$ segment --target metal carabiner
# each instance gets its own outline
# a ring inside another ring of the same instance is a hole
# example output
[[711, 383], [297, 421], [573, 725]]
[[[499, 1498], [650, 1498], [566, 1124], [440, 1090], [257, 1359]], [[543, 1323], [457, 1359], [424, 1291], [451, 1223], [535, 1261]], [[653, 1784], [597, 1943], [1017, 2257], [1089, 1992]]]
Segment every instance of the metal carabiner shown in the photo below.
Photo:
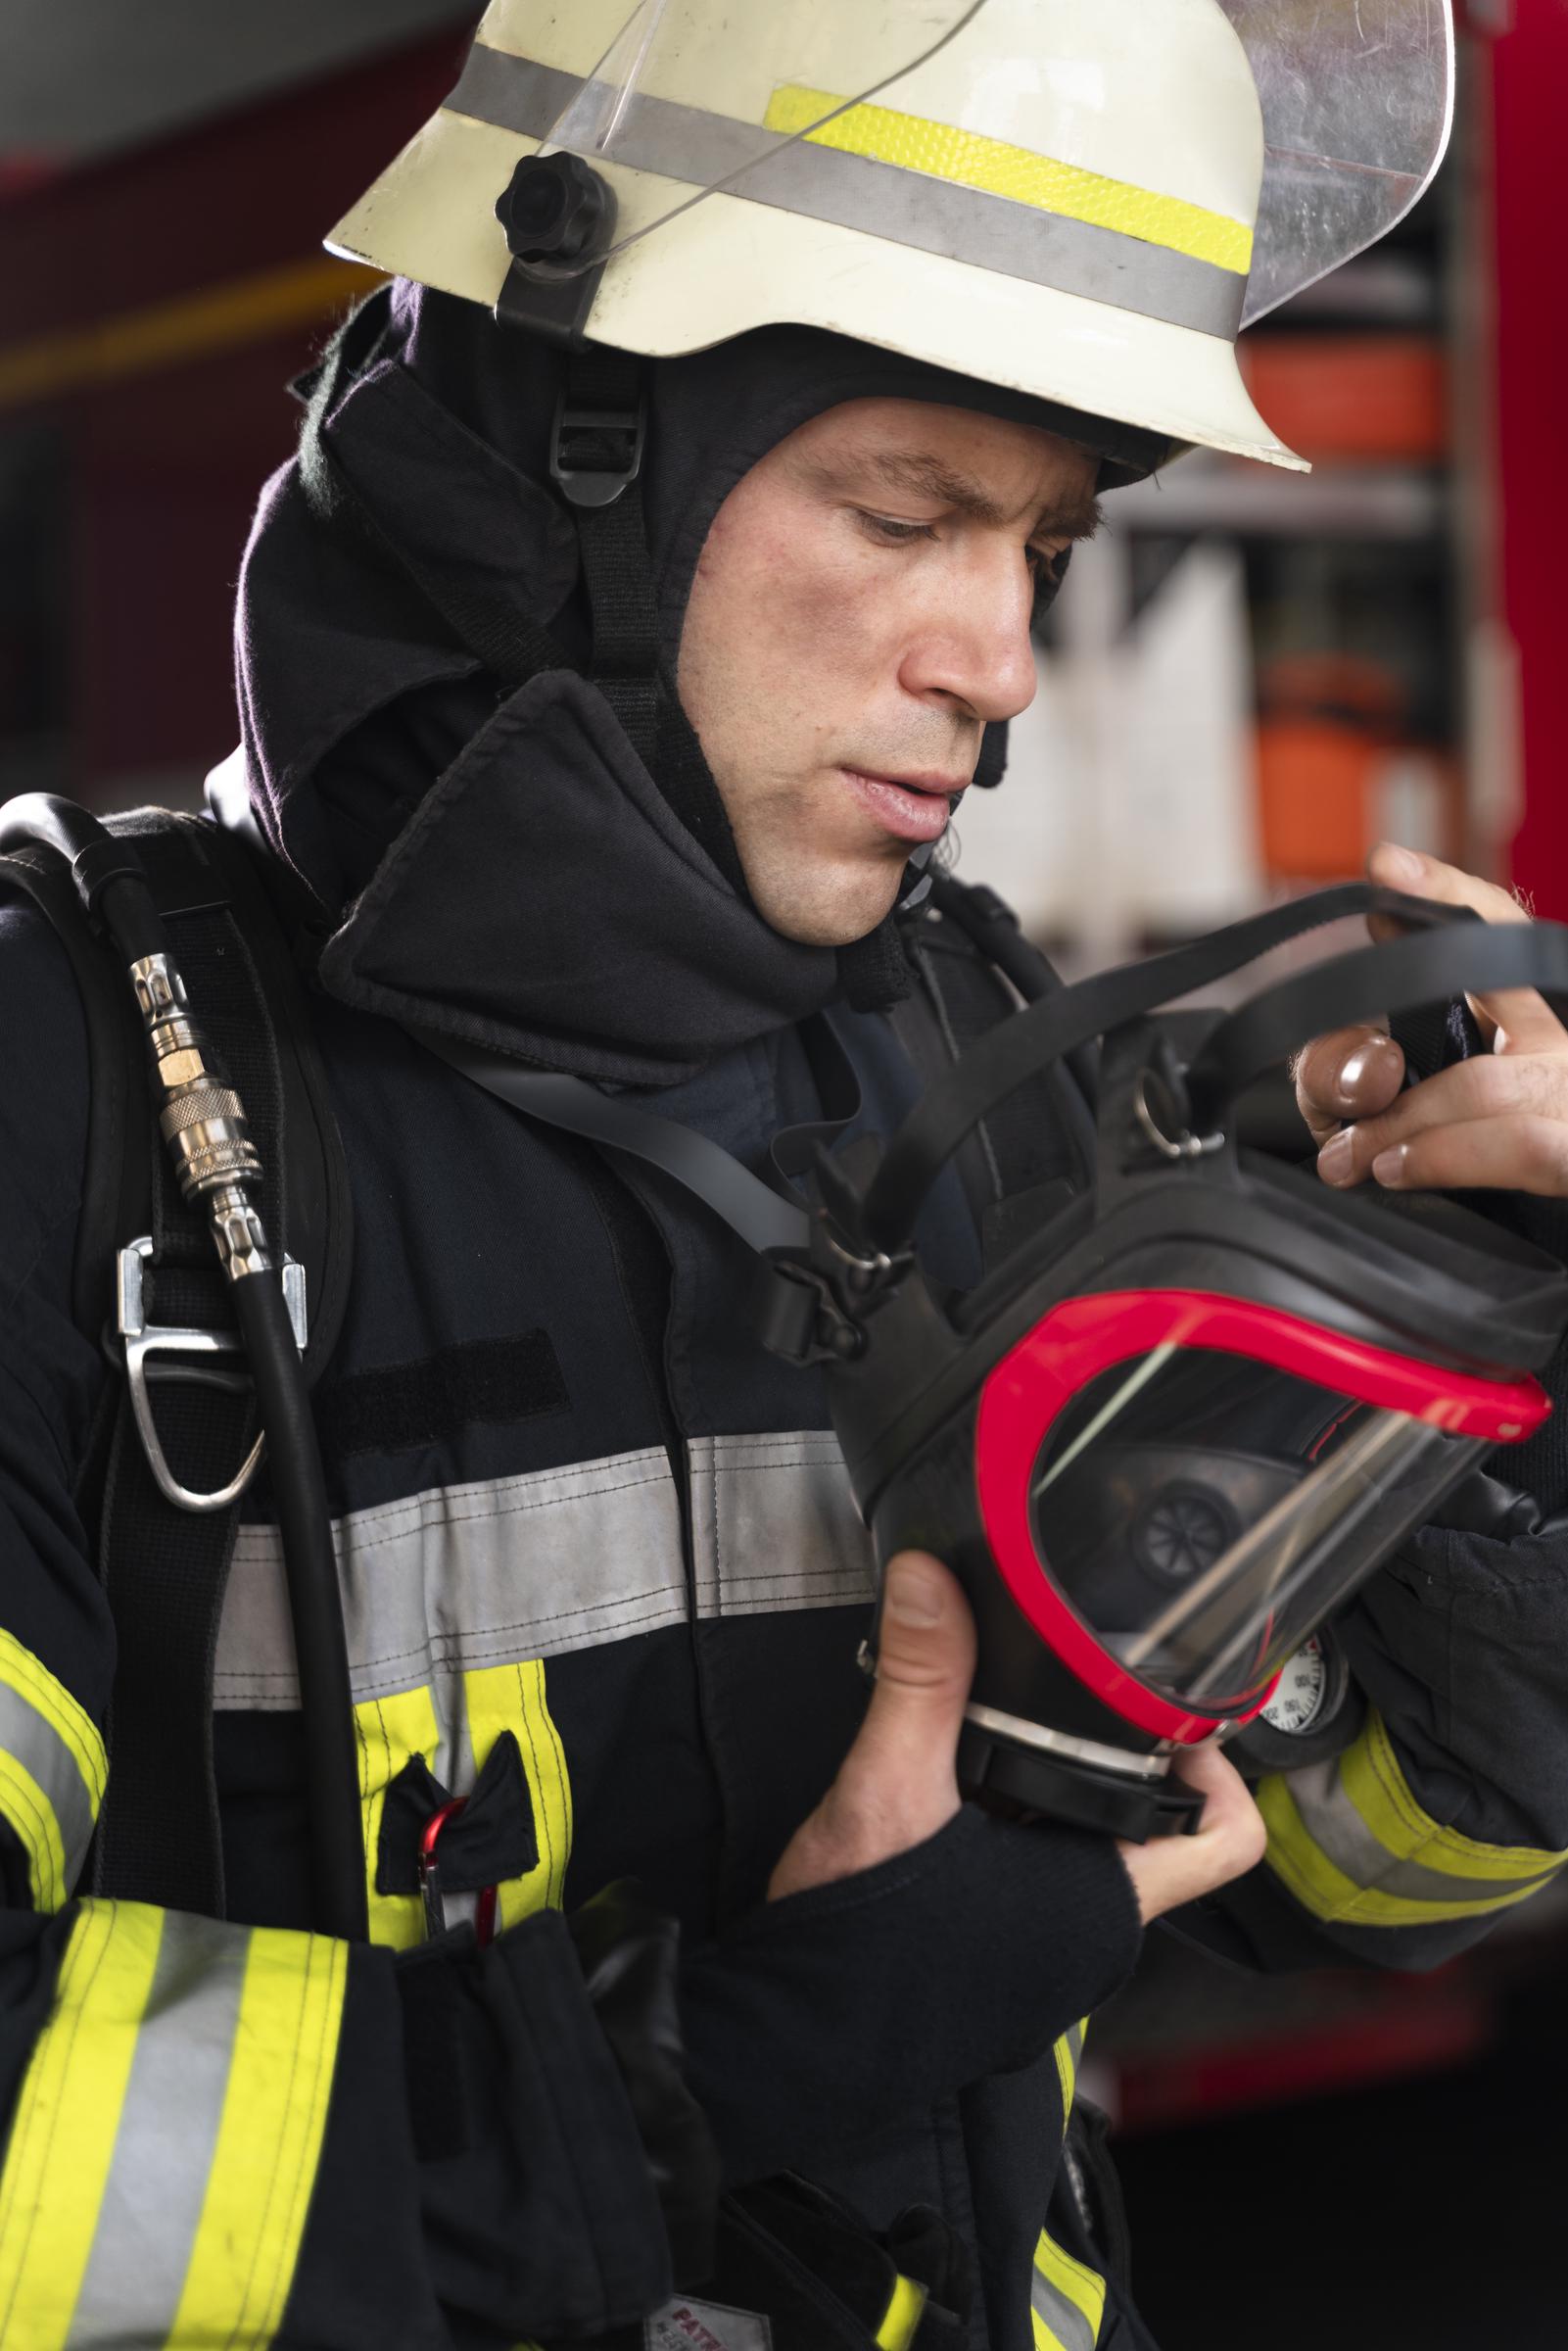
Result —
[[[438, 1845], [448, 1824], [466, 1809], [468, 1799], [465, 1796], [447, 1799], [426, 1821], [420, 1835], [417, 1868], [427, 1938], [434, 1939], [446, 1932], [445, 1898], [441, 1883]], [[492, 1884], [477, 1891], [474, 1924], [476, 1937], [481, 1948], [494, 1941], [498, 1902], [498, 1888]]]
[[[146, 1323], [143, 1273], [154, 1247], [152, 1236], [142, 1236], [120, 1250], [117, 1265], [117, 1328], [123, 1343], [124, 1363], [134, 1420], [148, 1465], [161, 1492], [175, 1506], [198, 1514], [225, 1510], [244, 1493], [261, 1460], [265, 1433], [259, 1436], [234, 1479], [218, 1490], [202, 1494], [184, 1486], [173, 1476], [157, 1431], [149, 1392], [149, 1381], [180, 1379], [236, 1390], [249, 1384], [246, 1373], [192, 1364], [152, 1365], [153, 1357], [208, 1357], [238, 1353], [241, 1344], [237, 1332]], [[305, 1271], [298, 1261], [285, 1257], [282, 1267], [284, 1298], [298, 1350], [303, 1354], [309, 1337]]]

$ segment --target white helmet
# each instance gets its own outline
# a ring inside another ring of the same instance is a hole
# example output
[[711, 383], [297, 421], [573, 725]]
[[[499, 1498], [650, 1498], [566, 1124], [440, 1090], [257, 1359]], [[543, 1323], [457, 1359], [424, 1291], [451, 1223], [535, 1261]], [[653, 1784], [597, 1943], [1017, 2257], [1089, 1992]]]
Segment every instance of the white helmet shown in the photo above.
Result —
[[[807, 324], [1170, 439], [1303, 468], [1252, 406], [1232, 347], [1240, 325], [1373, 241], [1413, 204], [1441, 160], [1451, 113], [1452, 34], [1447, 0], [491, 0], [453, 94], [329, 235], [336, 252], [515, 314], [523, 279], [555, 283], [557, 316], [594, 341], [651, 356], [690, 352], [773, 323]], [[609, 198], [603, 232], [573, 264], [540, 260], [497, 215], [520, 163], [542, 153], [583, 158]]]

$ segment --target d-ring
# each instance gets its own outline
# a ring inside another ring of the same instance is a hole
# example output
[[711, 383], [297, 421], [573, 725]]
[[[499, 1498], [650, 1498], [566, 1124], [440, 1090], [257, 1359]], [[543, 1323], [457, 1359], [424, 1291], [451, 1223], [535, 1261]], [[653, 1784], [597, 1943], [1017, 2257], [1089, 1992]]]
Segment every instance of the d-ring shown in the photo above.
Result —
[[1149, 1070], [1140, 1071], [1134, 1091], [1133, 1106], [1135, 1117], [1146, 1137], [1163, 1156], [1171, 1161], [1188, 1161], [1212, 1154], [1221, 1148], [1224, 1140], [1223, 1132], [1217, 1130], [1206, 1136], [1200, 1136], [1184, 1128], [1177, 1139], [1170, 1137], [1159, 1127], [1149, 1106], [1147, 1095]]

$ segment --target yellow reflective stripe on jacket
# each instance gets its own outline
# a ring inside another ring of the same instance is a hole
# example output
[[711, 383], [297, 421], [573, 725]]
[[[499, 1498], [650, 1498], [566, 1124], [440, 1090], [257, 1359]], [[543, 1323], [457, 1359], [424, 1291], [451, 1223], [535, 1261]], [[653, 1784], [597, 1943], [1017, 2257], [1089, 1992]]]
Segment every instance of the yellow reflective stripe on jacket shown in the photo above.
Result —
[[0, 1815], [9, 1823], [26, 1854], [32, 1902], [40, 1912], [57, 1912], [68, 1899], [86, 1853], [103, 1798], [107, 1768], [103, 1740], [85, 1710], [58, 1679], [9, 1632], [0, 1631]]
[[1374, 1708], [1356, 1742], [1338, 1759], [1262, 1780], [1257, 1798], [1269, 1832], [1266, 1860], [1287, 1890], [1313, 1915], [1325, 1921], [1391, 1927], [1423, 1925], [1482, 1916], [1522, 1901], [1552, 1878], [1568, 1858], [1568, 1852], [1481, 1843], [1440, 1823], [1422, 1808], [1404, 1777], [1385, 1724]]
[[229, 2347], [269, 2344], [280, 2323], [294, 2273], [323, 2140], [347, 1982], [348, 1950], [343, 1943], [280, 1930], [257, 1929], [250, 1936], [229, 2078], [199, 2226], [170, 2340], [173, 2347], [220, 2342]]
[[1106, 2289], [1104, 2279], [1062, 2248], [1044, 2230], [1035, 2248], [1031, 2291], [1031, 2314], [1035, 2351], [1095, 2351], [1103, 2320]]
[[521, 1664], [475, 1670], [463, 1675], [465, 1708], [475, 1775], [483, 1767], [498, 1737], [508, 1729], [516, 1739], [532, 1799], [540, 1860], [532, 1871], [500, 1885], [498, 1903], [498, 1929], [508, 1927], [546, 1907], [562, 1907], [573, 1834], [573, 1807], [563, 1747], [546, 1703], [545, 1662], [537, 1659]]
[[768, 130], [803, 135], [809, 142], [935, 177], [1061, 216], [1122, 234], [1244, 275], [1251, 266], [1253, 236], [1251, 224], [1190, 202], [1137, 186], [993, 137], [874, 104], [858, 103], [823, 121], [843, 98], [804, 87], [784, 84], [772, 94], [764, 120]]
[[136, 1904], [88, 1900], [71, 1927], [52, 2008], [24, 2079], [0, 2182], [0, 2341], [52, 2351], [145, 2342], [182, 2351], [222, 2343], [227, 2351], [263, 2351], [276, 2332], [293, 2278], [321, 2148], [347, 1983], [348, 1946], [299, 1932], [239, 1928]]
[[425, 1939], [423, 1901], [418, 1894], [382, 1894], [376, 1884], [386, 1792], [415, 1755], [421, 1755], [434, 1777], [449, 1786], [454, 1776], [448, 1740], [438, 1719], [432, 1691], [422, 1687], [357, 1704], [355, 1710], [358, 1751], [362, 1832], [365, 1856], [369, 1941], [394, 1949], [413, 1947]]
[[22, 2086], [0, 2183], [0, 2341], [27, 2342], [31, 2351], [54, 2351], [65, 2343], [96, 2231], [137, 2041], [154, 1977], [164, 1914], [140, 1906], [87, 1903], [67, 1943], [50, 2019], [37, 2041]]
[[[1035, 2351], [1093, 2351], [1102, 2322], [1106, 2287], [1096, 2273], [1068, 2253], [1042, 2229], [1035, 2251], [1031, 2289], [1031, 2314]], [[1087, 2016], [1059, 2038], [1052, 2047], [1061, 2090], [1063, 2139], [1067, 2135], [1089, 2021]]]
[[[533, 1868], [498, 1888], [498, 1930], [517, 1923], [543, 1907], [561, 1907], [573, 1834], [572, 1795], [562, 1743], [547, 1706], [545, 1662], [538, 1660], [469, 1671], [438, 1694], [426, 1686], [360, 1703], [356, 1709], [370, 1941], [391, 1948], [410, 1948], [425, 1938], [424, 1906], [418, 1893], [382, 1893], [376, 1883], [387, 1790], [416, 1755], [441, 1785], [458, 1796], [470, 1793], [499, 1735], [510, 1731], [517, 1743], [532, 1808], [540, 1857]], [[453, 1895], [447, 1903], [451, 1917], [461, 1917], [465, 1896]]]
[[876, 2330], [874, 2339], [879, 2351], [907, 2351], [923, 2317], [927, 2299], [927, 2289], [913, 2279], [900, 2275], [896, 2280], [885, 2312]]
[[1068, 2128], [1076, 2088], [1076, 2081], [1089, 2020], [1085, 2017], [1057, 2039], [1052, 2048], [1060, 2084], [1064, 2138]]

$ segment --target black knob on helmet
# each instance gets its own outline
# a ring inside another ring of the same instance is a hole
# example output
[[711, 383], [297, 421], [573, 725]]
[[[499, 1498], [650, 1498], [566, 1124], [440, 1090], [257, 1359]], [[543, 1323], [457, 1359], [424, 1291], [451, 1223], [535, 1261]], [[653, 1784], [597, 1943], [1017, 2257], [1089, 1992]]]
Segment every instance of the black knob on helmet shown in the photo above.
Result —
[[514, 257], [525, 265], [540, 264], [567, 264], [580, 261], [608, 239], [614, 216], [614, 197], [606, 181], [582, 159], [565, 151], [530, 157], [520, 162], [495, 209]]

